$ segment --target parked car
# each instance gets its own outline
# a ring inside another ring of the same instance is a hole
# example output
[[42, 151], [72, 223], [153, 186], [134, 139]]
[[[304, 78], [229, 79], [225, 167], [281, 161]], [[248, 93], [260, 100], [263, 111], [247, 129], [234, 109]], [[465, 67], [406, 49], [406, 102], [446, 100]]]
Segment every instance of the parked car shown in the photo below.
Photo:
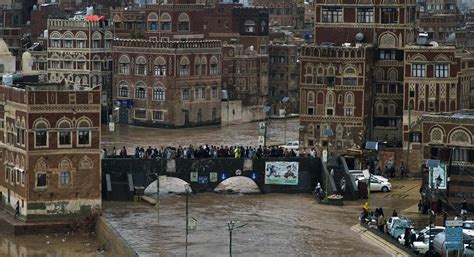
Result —
[[[413, 244], [413, 251], [418, 254], [426, 254], [429, 250], [429, 242], [428, 237], [429, 239], [428, 235], [423, 241], [415, 241]], [[433, 242], [435, 235], [432, 235], [430, 238], [431, 242]]]
[[298, 150], [299, 148], [299, 141], [291, 141], [289, 142], [285, 145], [280, 145], [279, 147], [289, 150]]
[[463, 257], [474, 257], [474, 241], [471, 241], [465, 248], [464, 250]]
[[[433, 240], [433, 248], [436, 254], [440, 255], [441, 256], [446, 256], [446, 250], [445, 243], [446, 245], [445, 236], [445, 232], [442, 232], [437, 234]], [[474, 242], [474, 237], [470, 236], [469, 234], [465, 233], [463, 228], [463, 243], [467, 248], [467, 245], [472, 245], [470, 244]]]
[[467, 220], [469, 221], [464, 221], [463, 224], [463, 233], [472, 237], [474, 237], [474, 221], [472, 220]]
[[[439, 226], [432, 226], [431, 229], [431, 234], [433, 238], [432, 238], [433, 240], [434, 236], [441, 232], [443, 232], [445, 231], [445, 227]], [[417, 235], [417, 238], [420, 233], [423, 233], [425, 238], [427, 238], [428, 237], [430, 233], [429, 230], [429, 226], [426, 227], [421, 229], [415, 230], [415, 231]], [[404, 232], [398, 239], [399, 243], [403, 245], [404, 245], [405, 242], [404, 237]]]
[[390, 231], [394, 220], [400, 219], [400, 217], [391, 217], [387, 220], [386, 224], [387, 230], [386, 230], [388, 234]]
[[412, 222], [407, 218], [401, 217], [403, 218], [393, 220], [389, 233], [392, 237], [397, 239], [398, 237], [404, 233], [406, 228], [412, 227]]

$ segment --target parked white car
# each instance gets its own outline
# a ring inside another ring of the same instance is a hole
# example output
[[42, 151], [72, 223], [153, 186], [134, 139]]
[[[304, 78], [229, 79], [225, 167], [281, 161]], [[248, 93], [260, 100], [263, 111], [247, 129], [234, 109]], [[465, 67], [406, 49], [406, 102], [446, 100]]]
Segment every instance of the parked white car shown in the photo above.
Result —
[[289, 150], [298, 150], [299, 148], [299, 141], [291, 141], [289, 142], [285, 145], [280, 145], [279, 147]]
[[[392, 186], [391, 183], [386, 180], [378, 178], [375, 176], [371, 176], [370, 179], [370, 190], [371, 192], [376, 191], [388, 192], [392, 190]], [[365, 181], [365, 178], [359, 177], [357, 177], [355, 182], [357, 187], [358, 185], [358, 181], [362, 180]]]
[[[432, 226], [431, 229], [431, 233], [432, 237], [433, 237], [439, 233], [443, 232], [445, 231], [445, 227], [441, 226]], [[419, 233], [423, 233], [425, 238], [427, 238], [428, 237], [430, 233], [429, 230], [429, 226], [425, 227], [420, 230], [416, 230], [417, 238], [419, 234]], [[402, 234], [398, 239], [399, 243], [403, 246], [405, 242], [404, 238], [404, 234]]]

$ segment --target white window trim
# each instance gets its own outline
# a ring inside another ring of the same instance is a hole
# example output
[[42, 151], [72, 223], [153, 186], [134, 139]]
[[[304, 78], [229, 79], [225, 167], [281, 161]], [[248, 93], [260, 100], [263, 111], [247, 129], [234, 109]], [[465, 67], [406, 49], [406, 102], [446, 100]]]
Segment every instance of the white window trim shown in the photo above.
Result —
[[[78, 128], [77, 130], [76, 137], [77, 147], [91, 147], [92, 131], [90, 128]], [[88, 136], [89, 138], [88, 142], [90, 143], [86, 144], [80, 144], [79, 137], [79, 132], [82, 131], [87, 131], [89, 132]]]
[[[147, 118], [148, 114], [147, 109], [137, 108], [135, 109], [133, 109], [133, 115], [134, 119], [143, 120], [147, 120]], [[139, 110], [144, 110], [145, 112], [145, 118], [140, 118], [136, 117], [136, 111]]]
[[[37, 143], [36, 134], [37, 130], [35, 130], [37, 129], [33, 130], [34, 134], [34, 148], [36, 149], [40, 149], [49, 148], [49, 132], [46, 128], [44, 131], [46, 132], [46, 145], [44, 146], [38, 146]], [[37, 131], [42, 131], [40, 130], [39, 130]]]
[[[58, 176], [58, 188], [69, 188], [73, 186], [73, 172], [69, 171], [59, 171]], [[70, 174], [70, 179], [69, 184], [62, 184], [61, 181], [61, 174], [66, 172]]]
[[[47, 189], [48, 181], [48, 177], [47, 172], [43, 171], [39, 172], [35, 172], [34, 189], [38, 189], [42, 190], [43, 189]], [[38, 179], [38, 175], [40, 174], [45, 174], [46, 176], [46, 185], [44, 186], [37, 186]]]
[[[165, 113], [167, 111], [163, 110], [152, 110], [152, 120], [157, 121], [164, 121]], [[155, 112], [162, 112], [162, 119], [155, 119], [154, 115], [153, 113]]]
[[[57, 147], [60, 148], [72, 148], [73, 142], [72, 143], [73, 139], [72, 130], [68, 129], [68, 131], [62, 131], [60, 128], [57, 133]], [[70, 137], [70, 144], [60, 144], [60, 133], [63, 132], [69, 132], [71, 134]]]

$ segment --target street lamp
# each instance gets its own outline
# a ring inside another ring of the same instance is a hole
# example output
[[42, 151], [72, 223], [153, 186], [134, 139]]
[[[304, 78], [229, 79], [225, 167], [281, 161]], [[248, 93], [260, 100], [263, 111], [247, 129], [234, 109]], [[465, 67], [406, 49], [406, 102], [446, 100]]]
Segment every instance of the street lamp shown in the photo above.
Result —
[[263, 148], [267, 147], [266, 146], [267, 140], [267, 130], [268, 130], [267, 128], [269, 124], [269, 113], [271, 109], [271, 107], [269, 106], [264, 106], [264, 109], [263, 109], [266, 114], [265, 126], [264, 131], [264, 141]]
[[[441, 185], [442, 179], [440, 175], [435, 179], [436, 181], [436, 185], [433, 185], [433, 169], [439, 167], [440, 161], [438, 160], [434, 160], [430, 159], [426, 161], [426, 165], [429, 169], [429, 171], [431, 174], [431, 176], [428, 176], [430, 181], [429, 180], [430, 194], [430, 211], [429, 216], [430, 214], [429, 223], [429, 235], [428, 239], [429, 247], [428, 255], [426, 256], [433, 256], [433, 249], [431, 237], [432, 236], [432, 232], [431, 227], [432, 227], [433, 219], [434, 214], [432, 210], [432, 206], [434, 190], [432, 189], [437, 189]], [[433, 187], [436, 186], [436, 188]]]
[[232, 234], [234, 229], [238, 229], [243, 227], [247, 225], [248, 224], [245, 224], [235, 227], [236, 222], [234, 221], [228, 221], [229, 239], [229, 251], [230, 257], [232, 257]]
[[185, 246], [185, 256], [187, 257], [188, 255], [188, 243], [189, 225], [189, 195], [192, 191], [192, 190], [189, 184], [185, 184], [186, 202], [186, 227]]
[[[329, 141], [330, 137], [334, 136], [334, 134], [331, 128], [325, 128], [323, 132], [323, 135], [327, 138], [326, 163], [326, 167], [328, 166], [329, 160]], [[327, 201], [328, 195], [328, 174], [326, 174], [325, 193], [325, 201]]]

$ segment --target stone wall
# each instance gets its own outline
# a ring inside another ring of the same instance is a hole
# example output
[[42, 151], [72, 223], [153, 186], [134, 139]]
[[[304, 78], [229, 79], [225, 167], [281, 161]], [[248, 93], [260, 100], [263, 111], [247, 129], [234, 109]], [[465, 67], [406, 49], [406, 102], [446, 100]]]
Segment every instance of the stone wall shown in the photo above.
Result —
[[108, 222], [104, 217], [98, 217], [96, 224], [95, 231], [97, 240], [103, 244], [106, 248], [109, 256], [124, 256], [122, 257], [131, 256], [139, 256], [128, 244], [123, 238]]

